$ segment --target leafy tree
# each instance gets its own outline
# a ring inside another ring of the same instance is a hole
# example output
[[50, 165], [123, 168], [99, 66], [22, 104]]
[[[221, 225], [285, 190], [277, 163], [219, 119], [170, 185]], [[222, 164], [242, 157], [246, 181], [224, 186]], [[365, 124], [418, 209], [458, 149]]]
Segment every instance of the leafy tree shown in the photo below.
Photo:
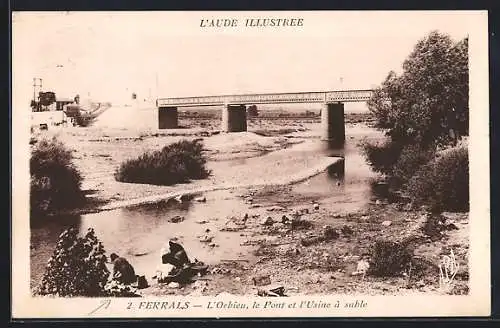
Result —
[[110, 273], [106, 266], [106, 259], [104, 247], [95, 235], [94, 229], [90, 228], [84, 237], [78, 236], [78, 230], [71, 228], [62, 233], [53, 254], [48, 263], [38, 291], [39, 295], [52, 295], [62, 297], [74, 297], [78, 296], [89, 297], [97, 297], [106, 295], [105, 288]]
[[[391, 71], [378, 89], [377, 87], [368, 103], [369, 108], [376, 118], [376, 125], [385, 130], [390, 139], [380, 145], [364, 144], [365, 154], [374, 170], [386, 174], [392, 187], [398, 189], [403, 188], [414, 204], [425, 204], [436, 210], [468, 210], [468, 158], [466, 145], [459, 149], [448, 148], [457, 144], [458, 139], [469, 134], [468, 111], [468, 37], [455, 43], [449, 36], [434, 31], [417, 43], [408, 58], [404, 61], [401, 75]], [[438, 151], [439, 148], [453, 149], [444, 155]]]
[[418, 42], [409, 57], [404, 61], [402, 74], [398, 75], [394, 72], [390, 72], [380, 87], [376, 89], [368, 104], [370, 111], [374, 113], [377, 120], [377, 127], [387, 129], [387, 135], [394, 141], [402, 142], [403, 144], [418, 143], [424, 147], [439, 144], [454, 143], [461, 136], [468, 135], [468, 37], [456, 43], [448, 36], [434, 31]]

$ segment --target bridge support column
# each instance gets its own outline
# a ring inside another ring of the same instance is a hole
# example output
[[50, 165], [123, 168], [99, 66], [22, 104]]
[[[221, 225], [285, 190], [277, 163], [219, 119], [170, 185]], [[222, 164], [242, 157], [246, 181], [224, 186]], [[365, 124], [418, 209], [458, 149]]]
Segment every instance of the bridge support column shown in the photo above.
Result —
[[222, 124], [221, 129], [225, 132], [238, 132], [247, 131], [246, 109], [246, 105], [226, 105], [222, 111]]
[[339, 102], [340, 103], [328, 103], [324, 104], [321, 113], [321, 140], [328, 141], [330, 147], [343, 147], [345, 140], [345, 135], [344, 112], [344, 104]]
[[158, 128], [161, 129], [170, 129], [177, 128], [178, 126], [178, 111], [177, 107], [158, 107], [158, 115], [159, 123]]

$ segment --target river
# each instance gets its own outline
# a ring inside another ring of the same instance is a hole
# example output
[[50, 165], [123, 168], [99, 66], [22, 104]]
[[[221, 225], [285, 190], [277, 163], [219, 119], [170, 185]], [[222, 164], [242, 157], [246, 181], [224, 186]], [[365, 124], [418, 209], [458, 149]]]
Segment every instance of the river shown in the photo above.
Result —
[[[203, 193], [207, 202], [185, 201], [181, 203], [174, 201], [128, 207], [84, 215], [56, 217], [47, 222], [31, 228], [31, 282], [34, 287], [41, 279], [45, 266], [53, 251], [60, 233], [69, 226], [73, 226], [84, 232], [90, 227], [94, 228], [97, 236], [103, 243], [108, 255], [113, 252], [125, 257], [134, 265], [138, 274], [145, 274], [150, 280], [160, 262], [160, 249], [171, 238], [177, 238], [184, 246], [192, 258], [196, 258], [208, 264], [215, 264], [224, 259], [250, 259], [252, 246], [240, 246], [251, 232], [229, 232], [221, 231], [231, 217], [242, 217], [247, 213], [254, 211], [238, 196], [243, 190], [220, 190]], [[356, 144], [364, 136], [374, 136], [374, 130], [366, 127], [356, 130], [358, 135], [348, 135], [344, 149], [333, 153], [325, 153], [325, 156], [343, 155], [345, 160], [332, 165], [326, 171], [292, 186], [292, 192], [302, 195], [312, 195], [330, 207], [339, 211], [353, 211], [367, 205], [371, 196], [371, 191], [369, 181], [373, 174]], [[213, 247], [198, 240], [200, 235], [216, 235], [217, 246]], [[307, 156], [308, 152], [320, 151], [320, 146], [306, 151], [295, 151], [293, 156]], [[226, 165], [245, 165], [245, 160], [240, 159], [234, 162], [227, 160]], [[171, 222], [171, 218], [179, 216], [184, 219], [180, 222]], [[277, 156], [276, 152], [260, 157], [267, 161], [266, 156]], [[305, 145], [299, 144], [294, 146], [297, 150]]]

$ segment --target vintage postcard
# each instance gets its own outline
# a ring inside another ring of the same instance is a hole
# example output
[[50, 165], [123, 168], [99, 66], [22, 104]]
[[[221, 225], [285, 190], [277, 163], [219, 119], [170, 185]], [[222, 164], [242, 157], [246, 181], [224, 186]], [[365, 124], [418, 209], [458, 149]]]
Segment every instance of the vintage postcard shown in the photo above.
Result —
[[341, 317], [488, 316], [490, 309], [488, 14], [484, 11], [374, 11], [144, 12], [13, 12], [12, 17], [12, 318]]

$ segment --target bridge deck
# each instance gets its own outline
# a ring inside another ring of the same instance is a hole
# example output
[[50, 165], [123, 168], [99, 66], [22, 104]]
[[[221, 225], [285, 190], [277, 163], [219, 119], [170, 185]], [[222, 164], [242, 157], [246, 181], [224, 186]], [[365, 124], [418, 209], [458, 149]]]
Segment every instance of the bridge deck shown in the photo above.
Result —
[[200, 106], [218, 106], [231, 104], [238, 105], [243, 105], [289, 103], [317, 103], [340, 102], [366, 102], [372, 95], [373, 90], [344, 90], [340, 91], [312, 92], [286, 93], [251, 94], [241, 95], [204, 96], [196, 97], [162, 98], [157, 99], [157, 107], [177, 107]]

